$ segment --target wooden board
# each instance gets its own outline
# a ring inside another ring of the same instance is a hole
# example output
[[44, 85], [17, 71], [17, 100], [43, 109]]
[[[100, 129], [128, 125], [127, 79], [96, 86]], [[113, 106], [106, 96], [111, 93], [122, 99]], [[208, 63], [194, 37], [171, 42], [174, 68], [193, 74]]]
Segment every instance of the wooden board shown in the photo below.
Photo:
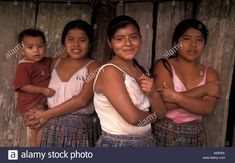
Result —
[[129, 3], [125, 4], [125, 15], [128, 15], [132, 17], [136, 20], [140, 27], [140, 30], [142, 38], [142, 45], [139, 53], [136, 58], [142, 66], [143, 65], [146, 69], [150, 69], [151, 65], [152, 53], [152, 41], [153, 37], [152, 20], [153, 20], [152, 15], [153, 7], [153, 3], [149, 2], [139, 2], [137, 3]]
[[182, 1], [174, 1], [170, 2], [163, 2], [158, 4], [157, 18], [156, 41], [155, 52], [156, 50], [156, 56], [155, 60], [164, 57], [168, 50], [169, 51], [172, 47], [172, 38], [174, 30], [177, 24], [181, 21], [188, 18], [192, 18], [192, 13], [193, 5], [191, 1], [186, 2]]
[[92, 57], [94, 58], [102, 64], [106, 63], [111, 57], [112, 53], [112, 50], [108, 47], [107, 38], [108, 38], [107, 33], [108, 25], [110, 21], [115, 15], [115, 8], [104, 6], [99, 4], [94, 12], [95, 22], [94, 26], [95, 30], [94, 32], [95, 34], [95, 38], [93, 46], [93, 52]]
[[17, 43], [17, 39], [18, 33], [24, 29], [24, 28], [33, 27], [34, 23], [33, 19], [35, 14], [35, 4], [27, 2], [18, 2], [17, 6], [10, 2], [4, 2], [0, 1], [0, 23], [1, 21], [0, 31], [1, 35], [0, 40], [0, 62], [1, 60], [0, 69], [0, 107], [1, 111], [0, 116], [0, 146], [24, 146], [28, 144], [26, 132], [26, 128], [23, 126], [21, 117], [19, 115], [16, 106], [16, 98], [15, 93], [13, 89], [12, 83], [14, 79], [16, 67], [20, 57], [18, 53]]
[[213, 115], [206, 118], [204, 123], [207, 131], [208, 139], [209, 146], [218, 147], [224, 146], [225, 142], [225, 138], [227, 122], [228, 106], [228, 102], [230, 91], [232, 79], [233, 68], [235, 56], [235, 5], [231, 1], [215, 0], [209, 0], [207, 1], [203, 1], [201, 2], [199, 10], [197, 14], [197, 18], [205, 23], [208, 28], [209, 32], [209, 39], [203, 54], [201, 57], [201, 61], [205, 64], [212, 67], [218, 71], [220, 77], [221, 83], [221, 97], [218, 102], [215, 112]]
[[47, 45], [47, 55], [53, 57], [57, 56], [63, 53], [63, 49], [64, 49], [63, 45], [61, 43], [61, 38], [64, 27], [68, 22], [77, 19], [81, 19], [86, 21], [90, 24], [90, 7], [89, 5], [81, 4], [75, 4], [67, 5], [67, 3], [58, 4], [54, 3], [39, 3], [39, 9], [37, 19], [36, 27], [42, 30], [45, 34], [48, 42]]

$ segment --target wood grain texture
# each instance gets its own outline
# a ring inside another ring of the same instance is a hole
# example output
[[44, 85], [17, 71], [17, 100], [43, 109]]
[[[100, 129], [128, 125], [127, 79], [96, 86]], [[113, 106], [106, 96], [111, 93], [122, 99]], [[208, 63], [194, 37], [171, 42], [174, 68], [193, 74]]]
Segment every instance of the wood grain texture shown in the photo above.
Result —
[[53, 57], [55, 57], [63, 53], [64, 48], [61, 42], [62, 31], [63, 31], [65, 25], [70, 21], [77, 19], [81, 19], [86, 21], [90, 24], [90, 7], [89, 5], [81, 4], [74, 4], [68, 5], [65, 3], [61, 4], [53, 3], [39, 3], [39, 9], [37, 18], [36, 27], [44, 31], [45, 35], [47, 39], [47, 55]]
[[177, 24], [184, 19], [191, 18], [193, 17], [192, 13], [193, 5], [191, 1], [185, 1], [187, 2], [181, 1], [173, 1], [171, 2], [163, 2], [158, 4], [157, 18], [156, 41], [155, 52], [156, 50], [156, 60], [165, 56], [166, 52], [172, 48], [172, 38], [174, 30]]
[[235, 57], [235, 6], [234, 2], [230, 1], [216, 0], [209, 0], [207, 1], [201, 1], [199, 9], [197, 15], [197, 19], [201, 20], [208, 27], [209, 35], [208, 42], [201, 58], [202, 63], [212, 67], [217, 70], [221, 81], [221, 97], [218, 102], [215, 112], [212, 116], [206, 117], [204, 122], [206, 129], [208, 137], [208, 146], [219, 147], [224, 146], [225, 142], [226, 130], [227, 125], [228, 103], [229, 98], [232, 79], [234, 61]]
[[152, 47], [153, 35], [152, 22], [153, 20], [152, 15], [153, 7], [153, 3], [149, 2], [140, 2], [136, 3], [129, 3], [125, 4], [125, 15], [128, 15], [132, 17], [136, 20], [140, 27], [140, 30], [142, 38], [142, 45], [138, 55], [137, 54], [136, 58], [142, 66], [143, 65], [146, 69], [150, 69], [151, 65], [152, 53]]
[[102, 64], [106, 63], [111, 57], [112, 55], [112, 51], [109, 47], [107, 41], [108, 38], [107, 33], [108, 25], [110, 21], [115, 15], [115, 8], [113, 8], [101, 5], [98, 5], [96, 9], [94, 14], [95, 18], [95, 23], [94, 25], [95, 29], [94, 34], [95, 32], [95, 38], [93, 46], [93, 50], [92, 57], [94, 58]]
[[19, 53], [15, 48], [17, 45], [17, 37], [18, 33], [24, 29], [29, 27], [33, 27], [34, 23], [33, 19], [35, 14], [35, 7], [33, 3], [25, 2], [18, 2], [18, 5], [14, 6], [12, 2], [0, 2], [0, 23], [1, 21], [0, 31], [1, 35], [0, 40], [0, 62], [1, 60], [0, 69], [0, 107], [1, 111], [0, 116], [0, 146], [27, 146], [29, 142], [28, 141], [28, 137], [26, 133], [26, 128], [23, 126], [21, 116], [19, 116], [18, 111], [16, 105], [16, 95], [13, 89], [12, 83], [14, 79], [16, 67], [19, 60], [21, 58]]

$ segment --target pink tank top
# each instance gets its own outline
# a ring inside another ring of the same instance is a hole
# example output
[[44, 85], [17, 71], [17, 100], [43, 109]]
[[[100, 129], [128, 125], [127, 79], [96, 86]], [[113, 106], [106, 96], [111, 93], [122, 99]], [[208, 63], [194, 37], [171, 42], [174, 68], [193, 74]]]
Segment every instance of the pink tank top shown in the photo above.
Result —
[[[182, 108], [178, 108], [170, 111], [167, 111], [166, 117], [173, 120], [174, 122], [179, 124], [182, 123], [188, 122], [196, 120], [201, 120], [202, 118], [202, 116], [197, 114], [192, 113]], [[173, 82], [175, 91], [179, 92], [183, 92], [187, 90], [186, 88], [180, 79], [177, 75], [175, 70], [173, 66], [173, 65], [170, 64], [172, 70], [173, 78]], [[197, 87], [206, 84], [207, 71], [207, 67], [205, 67], [203, 75], [204, 75], [202, 80], [197, 86]]]

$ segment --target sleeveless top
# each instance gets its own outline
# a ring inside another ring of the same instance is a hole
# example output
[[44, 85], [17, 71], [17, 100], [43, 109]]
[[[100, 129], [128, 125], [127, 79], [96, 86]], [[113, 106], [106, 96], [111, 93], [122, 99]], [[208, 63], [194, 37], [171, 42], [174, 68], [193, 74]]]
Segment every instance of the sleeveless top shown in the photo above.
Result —
[[[181, 123], [190, 122], [196, 120], [201, 120], [202, 118], [202, 116], [201, 115], [192, 113], [182, 108], [178, 108], [173, 110], [167, 111], [166, 116], [168, 118], [179, 124]], [[173, 65], [170, 64], [172, 70], [173, 80], [174, 87], [175, 91], [180, 92], [188, 91], [187, 90], [185, 86], [177, 75], [175, 70], [173, 66]], [[202, 81], [196, 86], [198, 87], [203, 85], [206, 84], [207, 70], [207, 66], [204, 70], [204, 75]]]
[[[51, 79], [48, 87], [55, 90], [56, 91], [54, 96], [50, 97], [47, 98], [48, 106], [50, 108], [56, 107], [57, 106], [65, 102], [70, 99], [74, 96], [79, 95], [86, 81], [86, 79], [88, 76], [88, 65], [95, 61], [93, 60], [89, 62], [84, 66], [78, 70], [72, 75], [68, 81], [64, 82], [61, 80], [57, 72], [56, 68], [60, 60], [59, 58], [56, 62], [51, 75]], [[74, 112], [69, 114], [91, 114], [94, 112], [94, 108], [92, 100], [88, 105], [83, 108], [81, 108]]]
[[138, 127], [128, 123], [122, 117], [103, 94], [97, 93], [95, 91], [95, 84], [100, 72], [102, 71], [104, 67], [108, 66], [112, 66], [116, 68], [122, 72], [125, 78], [124, 81], [126, 88], [131, 99], [134, 105], [139, 109], [145, 111], [149, 111], [150, 103], [148, 98], [142, 91], [140, 87], [134, 78], [127, 74], [127, 73], [117, 66], [113, 64], [104, 64], [99, 70], [95, 79], [93, 87], [94, 91], [94, 104], [96, 113], [97, 113], [100, 120], [102, 130], [110, 134], [119, 135], [134, 135], [143, 134], [151, 130], [151, 124], [142, 127]]

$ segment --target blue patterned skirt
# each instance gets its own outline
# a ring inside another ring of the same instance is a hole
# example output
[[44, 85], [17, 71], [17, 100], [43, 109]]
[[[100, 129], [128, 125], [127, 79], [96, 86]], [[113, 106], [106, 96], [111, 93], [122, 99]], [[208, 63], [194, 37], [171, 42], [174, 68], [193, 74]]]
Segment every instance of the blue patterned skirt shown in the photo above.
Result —
[[207, 145], [207, 141], [205, 132], [204, 127], [201, 121], [197, 120], [195, 121], [178, 124], [168, 118], [166, 118], [162, 120], [158, 120], [152, 125], [153, 129], [153, 134], [156, 140], [156, 145], [160, 147], [206, 147]]
[[43, 136], [41, 142], [41, 147], [90, 147], [95, 146], [96, 143], [101, 133], [101, 130], [99, 120], [96, 114], [85, 115], [85, 114], [68, 114], [64, 116], [60, 116], [49, 120], [44, 126], [44, 131]]
[[151, 132], [150, 131], [142, 135], [116, 135], [110, 134], [106, 132], [102, 131], [102, 134], [97, 142], [96, 146], [99, 147], [155, 147], [155, 141]]

